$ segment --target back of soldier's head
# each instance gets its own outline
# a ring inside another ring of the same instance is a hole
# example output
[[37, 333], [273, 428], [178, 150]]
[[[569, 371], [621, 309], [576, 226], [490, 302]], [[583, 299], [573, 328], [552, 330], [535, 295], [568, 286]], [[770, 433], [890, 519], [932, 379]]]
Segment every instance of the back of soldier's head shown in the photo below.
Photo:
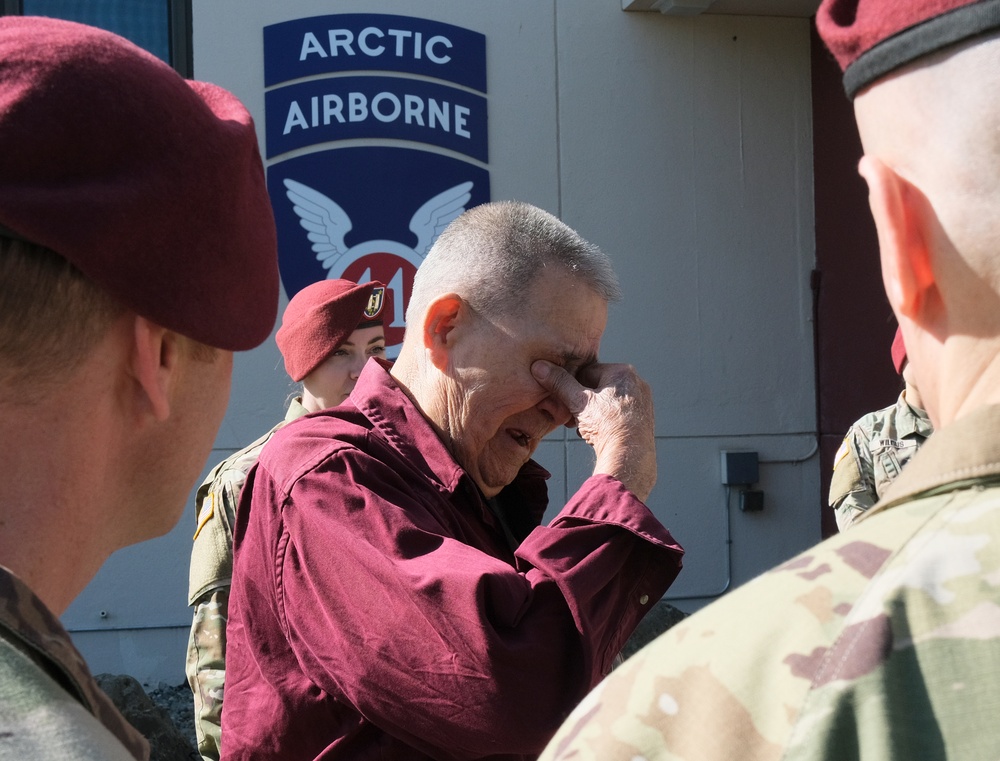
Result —
[[0, 366], [6, 368], [0, 382], [47, 373], [78, 358], [116, 315], [129, 310], [198, 343], [227, 350], [249, 349], [268, 338], [276, 317], [278, 281], [274, 227], [252, 118], [236, 97], [214, 85], [184, 80], [166, 64], [120, 37], [91, 27], [47, 18], [5, 17], [0, 18]]
[[906, 3], [881, 0], [825, 0], [817, 13], [817, 28], [844, 71], [845, 91], [853, 100], [865, 154], [876, 157], [913, 185], [926, 199], [940, 225], [934, 245], [945, 245], [961, 253], [967, 263], [995, 284], [1000, 284], [993, 261], [1000, 241], [1000, 223], [994, 210], [1000, 197], [1000, 5], [994, 0], [915, 0]]

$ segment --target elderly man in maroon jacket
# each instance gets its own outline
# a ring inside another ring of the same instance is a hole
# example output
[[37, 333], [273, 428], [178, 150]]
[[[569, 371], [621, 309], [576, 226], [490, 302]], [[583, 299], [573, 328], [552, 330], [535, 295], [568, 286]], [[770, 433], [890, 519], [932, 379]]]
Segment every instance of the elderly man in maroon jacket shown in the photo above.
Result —
[[[571, 707], [608, 672], [625, 639], [679, 572], [682, 550], [643, 504], [656, 480], [652, 403], [649, 388], [629, 366], [600, 363], [597, 358], [609, 302], [620, 294], [608, 257], [551, 215], [527, 204], [506, 202], [477, 207], [463, 214], [443, 233], [416, 276], [403, 348], [394, 367], [371, 359], [347, 403], [288, 425], [267, 445], [243, 492], [238, 519], [222, 750], [223, 759], [522, 759], [535, 757]], [[593, 473], [548, 526], [539, 525], [547, 500], [544, 470], [530, 459], [541, 439], [561, 425], [575, 426], [597, 455]]]

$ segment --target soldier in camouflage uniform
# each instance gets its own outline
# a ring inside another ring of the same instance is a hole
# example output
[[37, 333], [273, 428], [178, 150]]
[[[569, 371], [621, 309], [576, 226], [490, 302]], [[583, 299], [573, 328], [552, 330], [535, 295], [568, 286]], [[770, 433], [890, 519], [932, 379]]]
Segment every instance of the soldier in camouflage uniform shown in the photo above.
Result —
[[737, 590], [674, 627], [605, 680], [566, 721], [540, 758], [585, 761], [899, 759], [974, 761], [1000, 758], [1000, 680], [1000, 382], [1000, 270], [997, 266], [1000, 215], [1000, 17], [997, 0], [888, 3], [884, 0], [824, 0], [816, 17], [820, 33], [845, 69], [845, 85], [853, 98], [865, 155], [859, 167], [869, 186], [887, 295], [901, 326], [916, 378], [936, 430], [864, 520]]
[[279, 302], [275, 231], [252, 119], [236, 98], [214, 85], [186, 81], [164, 63], [118, 36], [78, 24], [42, 18], [4, 17], [0, 19], [0, 455], [4, 476], [0, 481], [0, 760], [77, 761], [148, 759], [149, 746], [100, 689], [58, 619], [114, 550], [167, 532], [179, 518], [188, 493], [205, 462], [227, 405], [233, 351], [260, 345], [270, 334]]
[[375, 281], [361, 285], [345, 280], [324, 280], [305, 287], [290, 300], [276, 337], [289, 377], [303, 385], [303, 395], [292, 400], [283, 421], [253, 443], [215, 465], [196, 493], [197, 522], [190, 567], [188, 604], [195, 607], [187, 652], [186, 674], [194, 695], [195, 725], [199, 751], [204, 759], [219, 759], [226, 651], [226, 628], [233, 562], [233, 529], [240, 492], [264, 445], [279, 428], [306, 414], [339, 404], [348, 396], [368, 358], [384, 356], [385, 342], [382, 316], [390, 310], [385, 286]]
[[897, 330], [892, 347], [893, 365], [906, 384], [895, 404], [866, 415], [853, 424], [835, 457], [834, 470], [830, 488], [829, 504], [835, 510], [838, 527], [842, 531], [851, 525], [886, 493], [889, 486], [919, 447], [933, 431], [933, 426], [922, 404], [919, 392], [912, 378], [912, 369], [906, 360], [905, 347], [901, 331]]

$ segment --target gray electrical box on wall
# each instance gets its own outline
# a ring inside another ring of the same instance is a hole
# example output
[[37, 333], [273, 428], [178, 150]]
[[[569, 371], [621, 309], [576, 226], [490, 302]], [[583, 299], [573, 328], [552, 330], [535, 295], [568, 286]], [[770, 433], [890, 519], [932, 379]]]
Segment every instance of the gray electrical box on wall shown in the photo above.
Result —
[[728, 486], [735, 486], [739, 485], [748, 486], [759, 481], [758, 453], [754, 451], [735, 452], [731, 451], [721, 451], [721, 483]]

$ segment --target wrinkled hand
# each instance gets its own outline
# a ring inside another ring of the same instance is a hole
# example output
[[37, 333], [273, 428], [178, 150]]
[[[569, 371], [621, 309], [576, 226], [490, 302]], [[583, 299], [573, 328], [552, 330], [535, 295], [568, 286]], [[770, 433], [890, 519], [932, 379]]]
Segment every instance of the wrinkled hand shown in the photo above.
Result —
[[618, 479], [641, 500], [646, 500], [656, 481], [656, 465], [653, 406], [650, 388], [630, 365], [594, 363], [585, 367], [575, 377], [557, 365], [538, 359], [531, 367], [534, 378], [568, 408], [573, 418], [566, 426], [577, 428], [579, 435], [593, 447], [597, 456], [594, 474], [608, 474]]

